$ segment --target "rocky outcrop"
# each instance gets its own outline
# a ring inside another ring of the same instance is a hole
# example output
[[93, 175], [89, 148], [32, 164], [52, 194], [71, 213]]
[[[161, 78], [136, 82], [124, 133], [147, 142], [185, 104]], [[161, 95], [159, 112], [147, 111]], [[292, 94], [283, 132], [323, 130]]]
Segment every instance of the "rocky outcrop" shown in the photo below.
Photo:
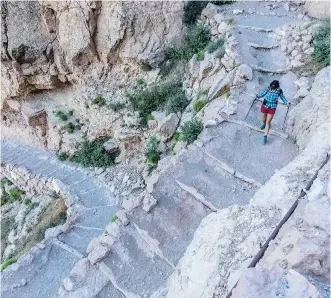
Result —
[[[330, 82], [329, 78], [330, 66], [321, 70], [316, 76], [309, 94], [289, 113], [289, 118], [288, 122], [290, 126], [290, 132], [296, 140], [300, 148], [304, 148], [308, 143], [318, 127], [325, 123], [329, 123], [330, 115], [329, 107], [330, 87]], [[300, 86], [304, 86], [299, 81]]]
[[182, 19], [183, 9], [183, 3], [155, 2], [127, 2], [75, 1], [65, 2], [43, 1], [31, 2], [2, 2], [2, 35], [1, 54], [4, 65], [2, 72], [2, 77], [5, 86], [15, 86], [4, 90], [3, 100], [18, 96], [26, 91], [56, 88], [60, 83], [69, 82], [84, 82], [84, 72], [89, 68], [88, 75], [94, 68], [107, 74], [114, 64], [123, 63], [129, 63], [137, 65], [142, 62], [152, 65], [157, 64], [163, 59], [163, 51], [167, 46], [175, 44], [181, 37], [183, 29]]
[[307, 12], [309, 16], [320, 19], [325, 19], [329, 17], [330, 17], [330, 2], [328, 1], [322, 1], [306, 0], [305, 3], [304, 7]]

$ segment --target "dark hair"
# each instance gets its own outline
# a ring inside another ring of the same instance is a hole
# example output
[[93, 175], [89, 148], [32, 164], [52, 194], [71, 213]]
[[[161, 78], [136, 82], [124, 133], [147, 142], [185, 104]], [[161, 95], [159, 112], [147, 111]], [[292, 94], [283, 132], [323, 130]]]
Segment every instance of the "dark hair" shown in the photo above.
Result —
[[275, 90], [280, 87], [279, 81], [275, 80], [271, 82], [270, 85], [270, 89]]

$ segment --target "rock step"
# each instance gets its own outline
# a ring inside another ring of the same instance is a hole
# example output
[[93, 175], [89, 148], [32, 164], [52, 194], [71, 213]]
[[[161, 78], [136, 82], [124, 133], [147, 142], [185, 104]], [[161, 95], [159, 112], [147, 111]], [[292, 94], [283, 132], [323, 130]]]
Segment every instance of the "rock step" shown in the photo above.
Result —
[[270, 50], [276, 48], [277, 48], [281, 45], [274, 44], [276, 45], [271, 45], [269, 46], [256, 44], [252, 43], [248, 43], [249, 46], [254, 48], [257, 49], [266, 50]]
[[241, 25], [236, 25], [235, 28], [246, 29], [253, 30], [259, 32], [265, 32], [270, 33], [268, 32], [272, 32], [275, 30], [268, 28], [263, 28], [251, 26]]
[[276, 74], [284, 74], [288, 72], [288, 70], [284, 69], [270, 69], [261, 67], [254, 65], [250, 65], [251, 68], [257, 71], [265, 73]]

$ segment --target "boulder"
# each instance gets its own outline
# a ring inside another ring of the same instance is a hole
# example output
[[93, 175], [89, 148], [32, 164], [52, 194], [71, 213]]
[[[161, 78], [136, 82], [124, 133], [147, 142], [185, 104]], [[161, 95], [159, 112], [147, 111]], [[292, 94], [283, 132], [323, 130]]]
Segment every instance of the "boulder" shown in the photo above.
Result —
[[122, 210], [120, 210], [116, 212], [116, 215], [119, 219], [123, 225], [128, 225], [130, 221], [129, 220], [127, 217], [126, 213]]
[[105, 246], [101, 245], [99, 245], [88, 254], [88, 259], [92, 265], [93, 265], [100, 261], [106, 257], [110, 251], [110, 247]]
[[166, 119], [166, 115], [165, 112], [154, 111], [151, 113], [155, 121], [156, 120], [157, 122], [161, 122], [165, 117]]
[[170, 114], [160, 122], [159, 123], [158, 127], [158, 131], [164, 136], [167, 138], [171, 137], [176, 130], [179, 122], [179, 118], [178, 117], [175, 113], [172, 113]]
[[151, 194], [147, 193], [146, 194], [144, 197], [143, 202], [143, 210], [147, 212], [150, 212], [153, 207], [157, 204], [157, 201]]
[[21, 103], [19, 101], [15, 100], [12, 100], [10, 99], [6, 101], [7, 105], [13, 110], [18, 111], [20, 111], [21, 107]]
[[229, 29], [229, 25], [225, 22], [221, 22], [218, 27], [218, 31], [221, 35], [225, 35], [225, 34]]
[[223, 78], [215, 84], [214, 85], [210, 90], [208, 94], [207, 100], [210, 101], [213, 99], [221, 96], [227, 92], [230, 91], [230, 86], [231, 88], [234, 78], [235, 72], [236, 71], [232, 70]]
[[128, 198], [125, 198], [122, 203], [122, 207], [128, 212], [141, 205], [142, 201], [142, 198], [140, 196], [136, 195], [132, 195]]
[[320, 19], [329, 18], [330, 16], [330, 2], [328, 1], [324, 1], [306, 0], [305, 3], [304, 8], [306, 12], [307, 12], [309, 16]]
[[43, 107], [34, 106], [24, 103], [21, 108], [21, 113], [28, 126], [34, 127], [41, 126], [45, 126], [47, 123], [47, 114]]
[[110, 139], [106, 142], [103, 145], [103, 146], [107, 152], [111, 154], [112, 153], [114, 153], [118, 151], [119, 150], [119, 146], [116, 140], [112, 138]]

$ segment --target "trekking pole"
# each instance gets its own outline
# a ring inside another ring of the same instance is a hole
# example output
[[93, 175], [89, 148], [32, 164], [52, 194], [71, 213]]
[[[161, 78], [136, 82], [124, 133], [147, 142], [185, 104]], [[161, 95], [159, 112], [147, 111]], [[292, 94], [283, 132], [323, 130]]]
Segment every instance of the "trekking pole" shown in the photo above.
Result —
[[289, 111], [290, 105], [288, 105], [284, 120], [282, 127], [283, 132], [284, 130], [285, 124], [287, 117]]
[[[256, 98], [256, 96], [255, 96], [253, 101], [252, 102], [248, 111], [244, 119], [246, 119], [252, 107], [255, 102]], [[251, 95], [251, 94], [250, 93], [250, 95]]]

